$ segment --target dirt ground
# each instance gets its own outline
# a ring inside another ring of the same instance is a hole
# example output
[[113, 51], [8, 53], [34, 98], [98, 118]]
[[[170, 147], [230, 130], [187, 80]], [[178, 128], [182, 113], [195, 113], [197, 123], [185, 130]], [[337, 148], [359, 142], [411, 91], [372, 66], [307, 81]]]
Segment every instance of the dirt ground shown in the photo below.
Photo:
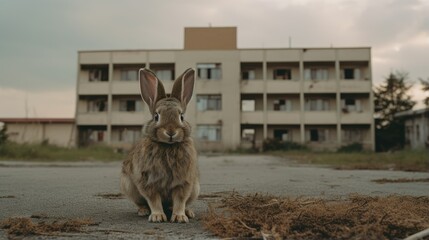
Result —
[[[208, 214], [208, 205], [220, 203], [234, 192], [243, 196], [256, 193], [267, 194], [288, 198], [302, 197], [307, 198], [321, 197], [329, 199], [346, 197], [355, 193], [374, 197], [395, 194], [401, 196], [428, 196], [429, 188], [427, 182], [389, 182], [381, 184], [372, 181], [379, 179], [428, 179], [429, 173], [398, 172], [400, 171], [336, 170], [323, 167], [297, 165], [283, 159], [267, 156], [254, 155], [250, 156], [201, 156], [199, 160], [201, 175], [201, 197], [192, 205], [197, 216], [187, 224], [157, 223], [148, 223], [147, 218], [137, 216], [137, 209], [126, 199], [119, 195], [119, 183], [120, 163], [36, 163], [0, 162], [0, 221], [13, 217], [28, 217], [35, 224], [42, 222], [51, 223], [59, 220], [90, 219], [94, 222], [88, 226], [83, 226], [81, 231], [60, 233], [61, 239], [139, 239], [143, 238], [156, 239], [208, 239], [217, 238], [214, 234], [205, 229], [202, 218]], [[0, 239], [7, 238], [7, 229], [0, 232]], [[59, 236], [42, 236], [42, 239], [53, 239]], [[34, 236], [28, 239], [41, 239]], [[41, 218], [30, 218], [37, 215]]]

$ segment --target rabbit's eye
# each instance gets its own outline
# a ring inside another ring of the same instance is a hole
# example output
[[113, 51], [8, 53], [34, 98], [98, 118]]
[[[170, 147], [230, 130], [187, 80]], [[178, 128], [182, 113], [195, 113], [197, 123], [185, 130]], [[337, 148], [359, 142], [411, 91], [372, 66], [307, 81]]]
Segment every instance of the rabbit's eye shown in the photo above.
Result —
[[183, 123], [184, 119], [184, 114], [182, 113], [181, 112], [180, 117], [180, 118]]
[[159, 115], [160, 114], [156, 113], [154, 115], [154, 119], [157, 123], [159, 120]]

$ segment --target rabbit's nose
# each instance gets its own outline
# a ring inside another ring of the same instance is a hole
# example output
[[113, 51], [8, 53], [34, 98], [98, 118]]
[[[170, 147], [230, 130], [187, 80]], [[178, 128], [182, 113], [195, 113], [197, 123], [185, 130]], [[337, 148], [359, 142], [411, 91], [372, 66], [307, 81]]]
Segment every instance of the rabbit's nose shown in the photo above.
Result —
[[173, 137], [178, 134], [177, 133], [176, 131], [166, 131], [164, 132], [166, 136], [167, 135], [169, 137]]

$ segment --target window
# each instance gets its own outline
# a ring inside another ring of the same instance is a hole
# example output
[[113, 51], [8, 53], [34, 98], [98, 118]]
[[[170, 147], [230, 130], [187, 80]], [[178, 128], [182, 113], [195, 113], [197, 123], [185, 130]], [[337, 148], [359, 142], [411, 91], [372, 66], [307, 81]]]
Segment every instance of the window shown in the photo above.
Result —
[[221, 139], [221, 126], [215, 125], [197, 125], [197, 137], [199, 140], [212, 141], [220, 141]]
[[242, 106], [241, 107], [242, 111], [255, 111], [255, 100], [242, 100], [241, 103]]
[[108, 81], [108, 69], [106, 68], [96, 68], [94, 69], [90, 69], [89, 72], [89, 80], [90, 82], [103, 81]]
[[273, 107], [274, 111], [292, 111], [292, 101], [289, 99], [278, 99], [280, 100], [275, 100], [273, 104], [275, 105]]
[[358, 129], [347, 129], [343, 130], [343, 141], [347, 142], [356, 143], [361, 143], [363, 140], [363, 134], [362, 130]]
[[102, 130], [90, 130], [88, 140], [91, 142], [102, 142], [104, 141], [104, 137], [106, 133], [106, 131]]
[[221, 110], [221, 95], [197, 95], [197, 109], [198, 111], [215, 110]]
[[362, 111], [361, 102], [359, 99], [351, 98], [346, 98], [341, 100], [342, 108], [343, 112], [360, 112]]
[[129, 129], [123, 128], [125, 129], [120, 129], [119, 134], [119, 141], [123, 142], [132, 143], [133, 143], [139, 140], [141, 136], [141, 130], [135, 129]]
[[242, 73], [242, 79], [245, 80], [254, 80], [255, 78], [255, 70], [244, 70]]
[[255, 129], [243, 129], [242, 134], [242, 140], [244, 141], [253, 142], [255, 139]]
[[344, 79], [354, 79], [354, 69], [344, 69]]
[[126, 70], [121, 70], [121, 80], [124, 81], [134, 81], [138, 80], [138, 70], [133, 69], [130, 69]]
[[311, 141], [312, 142], [322, 142], [327, 141], [327, 138], [329, 134], [329, 130], [327, 129], [309, 129], [307, 132], [307, 140]]
[[87, 110], [89, 112], [103, 112], [107, 111], [107, 100], [103, 99], [97, 99], [95, 100], [90, 100], [88, 101]]
[[119, 105], [119, 111], [133, 112], [136, 111], [142, 111], [142, 101], [132, 100], [120, 100]]
[[155, 72], [157, 76], [160, 80], [174, 80], [173, 71], [174, 70], [163, 69], [165, 70], [156, 70]]
[[412, 126], [406, 126], [405, 137], [405, 142], [406, 144], [410, 144], [411, 143], [412, 135], [412, 130], [413, 132]]
[[304, 76], [305, 80], [328, 80], [329, 78], [329, 73], [328, 69], [326, 69], [308, 68], [304, 70]]
[[356, 68], [344, 68], [342, 72], [342, 75], [343, 79], [348, 80], [362, 79], [361, 78], [361, 73], [360, 69]]
[[330, 106], [329, 101], [328, 99], [307, 99], [306, 102], [306, 110], [311, 111], [328, 111], [330, 110]]
[[289, 130], [285, 129], [276, 129], [278, 130], [274, 130], [274, 138], [279, 140], [282, 141], [290, 141], [292, 140], [291, 133], [290, 135]]
[[213, 80], [217, 80], [221, 79], [222, 75], [221, 68], [221, 64], [219, 63], [209, 63], [207, 64], [197, 64], [197, 73], [198, 79]]
[[420, 129], [419, 124], [416, 124], [416, 141], [419, 142], [420, 140]]
[[273, 76], [275, 80], [290, 80], [291, 78], [291, 70], [289, 69], [275, 69], [273, 73]]

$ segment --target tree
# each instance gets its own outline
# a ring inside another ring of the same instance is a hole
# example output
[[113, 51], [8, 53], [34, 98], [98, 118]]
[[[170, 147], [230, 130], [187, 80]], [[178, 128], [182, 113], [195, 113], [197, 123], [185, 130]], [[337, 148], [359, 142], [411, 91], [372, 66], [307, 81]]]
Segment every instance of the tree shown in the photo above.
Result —
[[[422, 90], [424, 91], [428, 91], [429, 93], [429, 77], [427, 80], [421, 79], [420, 80], [420, 81], [422, 85]], [[424, 101], [425, 105], [429, 107], [429, 96], [425, 98]]]
[[395, 114], [404, 111], [412, 109], [416, 102], [411, 100], [411, 96], [407, 94], [407, 93], [412, 86], [412, 84], [408, 82], [408, 74], [403, 72], [398, 72], [394, 73], [390, 73], [389, 75], [381, 85], [375, 88], [374, 98], [375, 104], [375, 112], [377, 116], [376, 125], [376, 147], [378, 151], [385, 151], [393, 149], [402, 148], [404, 145], [404, 128], [402, 120], [395, 118]]

